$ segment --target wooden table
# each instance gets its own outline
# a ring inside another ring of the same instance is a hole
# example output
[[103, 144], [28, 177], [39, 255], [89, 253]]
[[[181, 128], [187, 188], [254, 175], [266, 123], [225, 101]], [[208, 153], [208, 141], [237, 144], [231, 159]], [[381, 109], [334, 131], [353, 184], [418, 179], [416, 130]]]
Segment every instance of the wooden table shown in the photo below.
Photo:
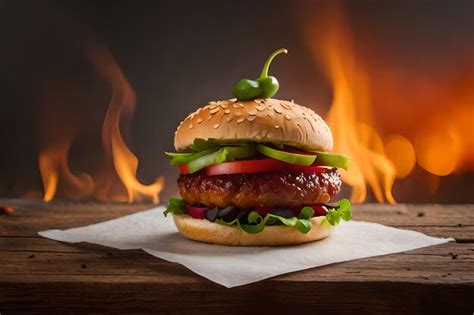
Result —
[[276, 313], [354, 312], [371, 313], [426, 313], [433, 314], [442, 312], [472, 314], [474, 310], [474, 205], [398, 205], [394, 206], [370, 204], [354, 207], [354, 218], [422, 232], [433, 236], [454, 237], [457, 241], [445, 244], [402, 253], [335, 264], [280, 276], [253, 284], [227, 289], [195, 274], [181, 265], [155, 258], [139, 250], [122, 251], [90, 244], [71, 245], [41, 238], [35, 232], [51, 228], [69, 228], [107, 220], [150, 207], [143, 204], [138, 205], [52, 202], [48, 204], [23, 200], [0, 200], [0, 205], [12, 205], [15, 209], [12, 215], [0, 214], [0, 313], [62, 313], [66, 311], [138, 313], [143, 312], [224, 312], [228, 313], [260, 311]]

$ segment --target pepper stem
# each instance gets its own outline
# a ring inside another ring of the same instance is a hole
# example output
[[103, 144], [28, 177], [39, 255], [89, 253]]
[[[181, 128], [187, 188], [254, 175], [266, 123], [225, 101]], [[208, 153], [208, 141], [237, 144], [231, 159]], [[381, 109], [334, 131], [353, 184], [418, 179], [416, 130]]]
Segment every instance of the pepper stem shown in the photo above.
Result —
[[280, 49], [275, 50], [268, 58], [265, 63], [262, 69], [261, 75], [260, 75], [259, 79], [263, 79], [268, 77], [268, 72], [270, 65], [275, 57], [280, 54], [284, 53], [287, 54], [288, 52], [288, 50], [284, 48], [280, 48]]

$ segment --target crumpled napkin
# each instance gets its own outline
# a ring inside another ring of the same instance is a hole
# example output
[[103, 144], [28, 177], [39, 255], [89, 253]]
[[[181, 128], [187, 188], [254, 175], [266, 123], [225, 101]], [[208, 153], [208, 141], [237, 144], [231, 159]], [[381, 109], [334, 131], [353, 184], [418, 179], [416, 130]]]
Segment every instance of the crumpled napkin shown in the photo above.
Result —
[[236, 247], [206, 244], [185, 239], [177, 231], [172, 219], [163, 217], [164, 206], [96, 224], [65, 230], [50, 230], [38, 232], [41, 236], [55, 240], [71, 243], [88, 242], [120, 249], [142, 249], [153, 256], [181, 264], [198, 274], [226, 287], [232, 287], [247, 284], [278, 275], [333, 263], [405, 251], [452, 241], [453, 239], [431, 237], [418, 232], [393, 228], [378, 224], [358, 221], [342, 222], [330, 237], [321, 241], [295, 246], [273, 247]]

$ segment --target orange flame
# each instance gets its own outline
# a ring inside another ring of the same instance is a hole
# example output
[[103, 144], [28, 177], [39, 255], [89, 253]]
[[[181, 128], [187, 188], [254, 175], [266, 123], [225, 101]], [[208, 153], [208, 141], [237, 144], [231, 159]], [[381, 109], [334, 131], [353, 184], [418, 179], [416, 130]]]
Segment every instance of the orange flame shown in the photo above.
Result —
[[112, 95], [105, 119], [102, 132], [102, 137], [104, 148], [106, 154], [112, 154], [113, 164], [117, 174], [127, 191], [128, 201], [142, 200], [142, 197], [148, 197], [152, 199], [155, 204], [159, 202], [158, 195], [164, 185], [164, 181], [163, 177], [158, 177], [152, 185], [144, 185], [137, 180], [136, 175], [138, 167], [138, 159], [128, 147], [125, 142], [120, 131], [120, 119], [123, 115], [129, 122], [133, 113], [136, 102], [135, 93], [118, 66], [107, 51], [98, 46], [95, 50], [91, 50], [90, 58], [96, 65], [100, 72], [112, 85]]
[[395, 179], [409, 176], [416, 164], [430, 173], [439, 176], [445, 176], [452, 173], [474, 169], [474, 89], [474, 68], [471, 43], [466, 44], [467, 49], [456, 52], [456, 58], [441, 57], [445, 60], [455, 60], [443, 67], [435, 61], [430, 68], [403, 67], [399, 61], [372, 51], [376, 45], [370, 45], [372, 58], [363, 60], [356, 52], [349, 25], [338, 2], [330, 2], [324, 16], [310, 18], [312, 24], [304, 26], [312, 54], [322, 65], [333, 86], [333, 101], [327, 119], [334, 136], [334, 150], [349, 155], [352, 159], [350, 169], [342, 172], [342, 180], [353, 188], [351, 199], [355, 202], [364, 202], [369, 185], [378, 202], [396, 202], [391, 192]]
[[[322, 60], [326, 71], [333, 85], [333, 100], [327, 121], [332, 131], [334, 139], [334, 151], [346, 154], [351, 157], [351, 163], [348, 171], [342, 171], [342, 180], [352, 187], [351, 200], [355, 202], [363, 202], [367, 194], [367, 183], [369, 184], [376, 198], [380, 202], [387, 201], [391, 203], [395, 203], [391, 190], [396, 174], [395, 165], [385, 156], [383, 143], [379, 135], [375, 130], [372, 123], [372, 115], [370, 105], [371, 101], [367, 74], [359, 65], [352, 48], [350, 35], [344, 19], [339, 11], [334, 10], [326, 22], [321, 44], [311, 46], [313, 53]], [[313, 37], [310, 42], [315, 43]]]
[[50, 146], [42, 150], [39, 155], [39, 166], [43, 182], [44, 190], [44, 194], [43, 199], [46, 201], [51, 201], [55, 196], [60, 176], [65, 185], [64, 189], [67, 196], [72, 199], [81, 199], [87, 197], [92, 193], [94, 185], [91, 176], [85, 173], [81, 173], [78, 175], [74, 175], [69, 168], [67, 161], [69, 149], [71, 142], [71, 138], [67, 138], [64, 143], [58, 143], [54, 146]]
[[71, 171], [68, 164], [68, 153], [73, 139], [72, 135], [65, 133], [65, 136], [54, 134], [57, 140], [48, 144], [39, 152], [39, 169], [43, 180], [44, 192], [43, 200], [49, 201], [55, 197], [59, 182], [67, 197], [75, 199], [81, 199], [93, 196], [100, 200], [122, 200], [122, 196], [113, 192], [114, 182], [118, 178], [126, 191], [128, 202], [141, 201], [145, 199], [150, 199], [155, 203], [159, 203], [159, 194], [164, 185], [164, 177], [158, 177], [151, 185], [144, 185], [137, 179], [138, 159], [125, 143], [120, 128], [124, 122], [129, 123], [135, 107], [136, 101], [135, 93], [111, 55], [105, 48], [98, 45], [88, 46], [87, 56], [98, 72], [111, 86], [112, 94], [102, 129], [102, 138], [104, 153], [104, 164], [99, 173], [92, 175], [81, 173], [74, 175]]

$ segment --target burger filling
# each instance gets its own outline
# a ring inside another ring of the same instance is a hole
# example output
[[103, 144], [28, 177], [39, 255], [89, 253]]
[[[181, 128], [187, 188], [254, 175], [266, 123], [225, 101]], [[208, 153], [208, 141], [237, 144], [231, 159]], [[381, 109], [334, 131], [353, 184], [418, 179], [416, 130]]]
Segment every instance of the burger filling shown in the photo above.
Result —
[[303, 150], [279, 144], [233, 143], [220, 144], [212, 140], [196, 139], [189, 152], [181, 153], [167, 153], [171, 158], [171, 164], [179, 167], [181, 171], [178, 184], [182, 199], [172, 197], [164, 214], [187, 214], [196, 219], [201, 219], [238, 228], [250, 233], [257, 233], [263, 230], [265, 226], [280, 225], [294, 227], [306, 234], [311, 228], [311, 218], [315, 216], [324, 216], [327, 223], [333, 225], [339, 224], [340, 219], [351, 220], [351, 209], [349, 201], [345, 199], [333, 204], [328, 204], [331, 198], [339, 191], [341, 184], [338, 168], [348, 169], [348, 158], [344, 156], [325, 152]]

